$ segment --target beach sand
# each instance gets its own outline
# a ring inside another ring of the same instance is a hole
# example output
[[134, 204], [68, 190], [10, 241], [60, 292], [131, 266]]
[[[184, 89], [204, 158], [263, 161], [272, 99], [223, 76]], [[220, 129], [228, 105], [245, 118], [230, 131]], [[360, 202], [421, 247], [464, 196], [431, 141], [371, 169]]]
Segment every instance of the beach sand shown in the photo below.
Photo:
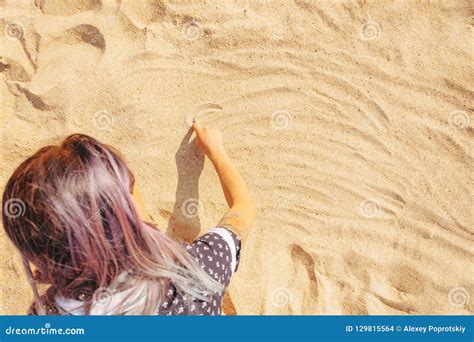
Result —
[[[473, 6], [471, 1], [366, 1], [198, 1], [138, 1], [62, 0], [0, 0], [0, 20], [1, 185], [5, 183], [17, 165], [43, 145], [59, 143], [66, 135], [81, 131], [116, 147], [125, 155], [143, 193], [150, 220], [176, 239], [191, 240], [214, 225], [227, 208], [217, 177], [208, 160], [204, 162], [188, 142], [189, 122], [195, 115], [202, 124], [221, 128], [229, 153], [256, 196], [259, 215], [224, 303], [226, 314], [469, 314], [474, 313], [473, 148]], [[1, 229], [0, 236], [0, 314], [24, 314], [32, 298], [19, 256]]]

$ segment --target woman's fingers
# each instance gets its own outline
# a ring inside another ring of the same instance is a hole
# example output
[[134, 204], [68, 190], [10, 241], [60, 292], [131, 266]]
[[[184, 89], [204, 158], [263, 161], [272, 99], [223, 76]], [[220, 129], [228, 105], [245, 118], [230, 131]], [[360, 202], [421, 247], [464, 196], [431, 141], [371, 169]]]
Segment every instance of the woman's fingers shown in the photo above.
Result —
[[200, 134], [202, 129], [200, 125], [193, 119], [193, 124], [192, 126], [197, 135], [199, 135]]
[[196, 133], [196, 139], [195, 139], [197, 147], [204, 152], [205, 152], [205, 150], [202, 143], [202, 129], [200, 125], [194, 120], [192, 127], [193, 128], [195, 133]]

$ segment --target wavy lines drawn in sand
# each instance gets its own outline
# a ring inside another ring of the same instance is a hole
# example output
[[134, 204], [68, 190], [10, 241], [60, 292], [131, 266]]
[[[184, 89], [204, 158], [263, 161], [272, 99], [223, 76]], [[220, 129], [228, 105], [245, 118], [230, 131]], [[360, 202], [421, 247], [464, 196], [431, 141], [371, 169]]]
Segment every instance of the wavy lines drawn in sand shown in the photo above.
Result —
[[[13, 10], [23, 15], [8, 20], [22, 23], [4, 32], [8, 53], [0, 64], [0, 71], [7, 81], [6, 106], [2, 144], [4, 158], [3, 179], [31, 151], [63, 135], [79, 131], [96, 136], [122, 151], [145, 189], [151, 216], [161, 218], [160, 212], [170, 212], [158, 223], [165, 228], [171, 216], [181, 217], [185, 199], [200, 199], [206, 214], [190, 226], [191, 218], [178, 223], [181, 230], [196, 235], [216, 222], [227, 206], [209, 163], [189, 148], [176, 151], [195, 118], [204, 125], [218, 126], [223, 132], [226, 148], [254, 194], [259, 209], [257, 222], [242, 258], [242, 265], [232, 282], [232, 302], [240, 315], [274, 311], [287, 314], [367, 314], [432, 313], [472, 314], [472, 302], [461, 289], [448, 297], [449, 289], [463, 287], [470, 294], [472, 281], [465, 270], [472, 268], [472, 189], [471, 54], [470, 14], [461, 6], [445, 11], [441, 3], [427, 12], [424, 5], [400, 6], [344, 2], [266, 2], [212, 6], [156, 1], [108, 2], [80, 0], [66, 7], [63, 1], [37, 1], [38, 13], [31, 23], [21, 7]], [[25, 313], [26, 300], [8, 313]], [[18, 288], [9, 276], [0, 279], [11, 288]], [[199, 206], [190, 206], [191, 216], [199, 211]], [[25, 150], [26, 141], [33, 145]]]
[[219, 112], [223, 110], [223, 109], [219, 104], [208, 102], [210, 103], [204, 103], [198, 106], [196, 110], [193, 112], [186, 114], [184, 121], [184, 122], [187, 127], [191, 127], [193, 124], [194, 120], [198, 122], [203, 119], [209, 114]]

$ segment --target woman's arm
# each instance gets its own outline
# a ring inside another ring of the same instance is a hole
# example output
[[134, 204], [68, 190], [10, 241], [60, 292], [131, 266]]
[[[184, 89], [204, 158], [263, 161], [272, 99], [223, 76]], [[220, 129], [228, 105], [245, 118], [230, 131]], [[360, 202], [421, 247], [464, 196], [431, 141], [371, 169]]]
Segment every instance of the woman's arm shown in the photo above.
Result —
[[242, 244], [244, 244], [256, 217], [256, 207], [251, 194], [244, 180], [231, 161], [225, 150], [221, 134], [218, 129], [205, 127], [200, 127], [197, 123], [193, 123], [193, 127], [197, 137], [196, 142], [198, 147], [206, 154], [213, 164], [219, 177], [221, 184], [229, 209], [218, 224], [231, 230], [235, 230], [242, 240]]

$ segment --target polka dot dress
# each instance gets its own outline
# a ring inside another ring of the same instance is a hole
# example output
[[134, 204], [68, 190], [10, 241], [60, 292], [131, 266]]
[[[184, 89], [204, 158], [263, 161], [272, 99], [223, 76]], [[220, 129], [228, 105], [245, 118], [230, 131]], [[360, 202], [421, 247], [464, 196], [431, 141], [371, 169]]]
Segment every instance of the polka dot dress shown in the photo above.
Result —
[[[240, 250], [241, 242], [239, 237], [234, 233], [228, 229], [221, 227], [217, 227], [212, 229], [191, 244], [185, 246], [187, 252], [195, 258], [202, 269], [214, 279], [222, 284], [224, 288], [228, 286], [232, 275], [237, 270], [240, 259]], [[157, 314], [162, 315], [221, 315], [221, 305], [224, 291], [215, 294], [209, 297], [209, 300], [205, 301], [197, 299], [185, 294], [180, 294], [173, 285], [167, 291], [165, 298]], [[66, 311], [58, 308], [64, 308], [64, 303], [58, 306], [56, 302], [47, 300], [48, 296], [42, 301], [45, 302], [47, 314], [52, 315], [61, 315], [70, 314], [70, 310]], [[38, 315], [34, 303], [28, 311], [28, 315]], [[80, 306], [82, 302], [78, 302], [75, 306]]]
[[[225, 228], [218, 227], [211, 230], [189, 245], [186, 245], [186, 250], [196, 259], [203, 270], [216, 280], [226, 287], [229, 285], [232, 274], [237, 270], [240, 259], [240, 248], [241, 244], [240, 239], [236, 234]], [[210, 297], [210, 301], [201, 301], [186, 295], [181, 296], [176, 290], [173, 286], [167, 293], [158, 314], [161, 315], [221, 315], [221, 305], [224, 291]]]

